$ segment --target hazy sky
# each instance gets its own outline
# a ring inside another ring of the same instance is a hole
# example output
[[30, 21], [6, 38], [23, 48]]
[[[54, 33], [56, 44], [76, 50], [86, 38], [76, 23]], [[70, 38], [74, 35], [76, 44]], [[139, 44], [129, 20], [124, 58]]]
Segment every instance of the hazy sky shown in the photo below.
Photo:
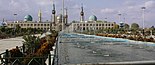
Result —
[[[141, 7], [145, 6], [146, 7], [146, 11], [145, 16], [146, 14], [145, 20], [145, 24], [147, 27], [154, 26], [155, 24], [155, 0], [65, 0], [65, 7], [69, 8], [68, 9], [69, 17], [69, 21], [76, 20], [80, 20], [80, 16], [79, 16], [80, 11], [81, 3], [83, 3], [85, 14], [85, 20], [88, 20], [89, 16], [92, 15], [96, 15], [98, 18], [98, 20], [105, 20], [106, 17], [107, 19], [107, 21], [111, 21], [119, 23], [119, 19], [118, 14], [120, 13], [122, 14], [121, 19], [121, 21], [124, 21], [129, 24], [134, 23], [134, 22], [140, 24], [138, 25], [142, 25], [142, 11]], [[15, 19], [13, 15], [14, 13], [18, 14], [17, 16], [17, 20], [23, 20], [25, 15], [27, 15], [29, 14], [33, 16], [34, 20], [38, 20], [38, 10], [41, 9], [43, 14], [43, 20], [50, 20], [51, 16], [52, 6], [52, 0], [0, 0], [0, 20], [2, 20], [4, 18], [8, 20], [12, 20], [13, 21]], [[61, 13], [62, 5], [62, 0], [54, 0], [54, 2], [56, 5], [57, 14], [59, 14]]]

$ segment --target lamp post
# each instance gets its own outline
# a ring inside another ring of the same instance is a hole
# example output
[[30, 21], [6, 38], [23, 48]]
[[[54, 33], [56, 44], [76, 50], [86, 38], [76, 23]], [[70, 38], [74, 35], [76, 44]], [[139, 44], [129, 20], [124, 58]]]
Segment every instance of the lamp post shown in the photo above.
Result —
[[62, 32], [64, 28], [64, 0], [62, 0]]
[[122, 26], [123, 22], [121, 22], [121, 15], [123, 14], [119, 13], [118, 15], [119, 17], [120, 29], [120, 31], [122, 31], [123, 25]]
[[16, 36], [16, 31], [15, 33], [16, 28], [16, 24], [15, 26], [16, 22], [17, 16], [16, 18], [17, 14], [13, 14], [14, 16], [14, 36]]
[[145, 11], [146, 7], [141, 7], [142, 11], [142, 17], [143, 21], [142, 19], [143, 23], [143, 36], [144, 34], [144, 30], [145, 26], [144, 28], [145, 24], [144, 26], [145, 18]]
[[17, 18], [17, 14], [13, 14], [14, 16], [14, 23], [15, 23]]
[[107, 22], [107, 18], [105, 18], [105, 22]]
[[119, 16], [119, 22], [121, 22], [121, 15], [123, 14], [118, 14]]

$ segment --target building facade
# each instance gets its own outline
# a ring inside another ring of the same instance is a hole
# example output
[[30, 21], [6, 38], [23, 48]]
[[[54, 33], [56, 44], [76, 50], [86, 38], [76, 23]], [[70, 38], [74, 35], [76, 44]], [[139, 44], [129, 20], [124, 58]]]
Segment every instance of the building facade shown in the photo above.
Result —
[[[25, 16], [23, 21], [9, 22], [8, 21], [6, 26], [10, 28], [15, 28], [16, 25], [18, 25], [22, 28], [32, 28], [46, 30], [50, 30], [61, 31], [63, 27], [66, 27], [68, 20], [68, 18], [67, 9], [65, 15], [63, 15], [61, 14], [56, 16], [55, 4], [53, 4], [52, 14], [51, 21], [42, 21], [42, 14], [41, 10], [39, 10], [38, 15], [38, 21], [33, 21], [33, 17], [31, 15], [27, 15]], [[62, 21], [63, 18], [63, 23]]]
[[[62, 30], [62, 15], [59, 15], [56, 17], [56, 21], [54, 22], [49, 21], [45, 21], [43, 22], [39, 20], [39, 22], [35, 21], [32, 21], [32, 16], [28, 15], [24, 17], [24, 21], [11, 22], [7, 22], [7, 27], [10, 28], [15, 28], [16, 25], [18, 25], [22, 28], [27, 28], [25, 29], [30, 28], [41, 29], [46, 31], [49, 30], [61, 31]], [[64, 27], [65, 25], [65, 23], [63, 23]]]
[[107, 29], [114, 28], [116, 24], [115, 22], [98, 22], [97, 17], [95, 15], [91, 15], [88, 20], [89, 21], [85, 21], [84, 18], [84, 14], [83, 5], [81, 8], [80, 17], [80, 21], [76, 21], [72, 22], [70, 26], [69, 27], [69, 31], [75, 32], [79, 32], [92, 31], [96, 31], [104, 29]]
[[15, 22], [16, 23], [12, 22], [8, 22], [7, 25], [7, 27], [11, 28], [15, 28], [16, 25], [18, 25], [22, 28], [27, 28], [25, 29], [30, 28], [38, 29], [47, 30], [51, 29], [52, 24], [49, 22], [39, 22], [39, 23], [31, 21], [27, 21], [29, 22], [17, 22], [19, 23]]
[[113, 27], [117, 24], [114, 22], [79, 22], [75, 23], [72, 23], [70, 26], [71, 30], [69, 31], [77, 32], [81, 32], [95, 30], [99, 30], [106, 29], [115, 28]]

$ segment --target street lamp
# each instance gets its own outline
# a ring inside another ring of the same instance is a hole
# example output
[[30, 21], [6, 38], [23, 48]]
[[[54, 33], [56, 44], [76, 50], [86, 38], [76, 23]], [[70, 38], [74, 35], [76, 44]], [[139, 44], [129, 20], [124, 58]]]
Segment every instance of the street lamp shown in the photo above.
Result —
[[16, 36], [16, 31], [15, 33], [16, 27], [16, 25], [15, 25], [17, 17], [16, 18], [17, 14], [13, 14], [14, 16], [14, 36]]
[[143, 36], [144, 34], [144, 30], [145, 26], [144, 28], [145, 16], [145, 11], [146, 7], [141, 7], [142, 11], [142, 17], [143, 21], [142, 19], [143, 23]]
[[143, 23], [143, 28], [144, 30], [144, 26], [145, 18], [145, 11], [146, 7], [141, 7], [142, 11], [142, 15]]
[[14, 16], [14, 22], [16, 22], [17, 16], [16, 18], [17, 14], [13, 14]]
[[62, 30], [63, 32], [64, 24], [64, 0], [62, 0]]
[[105, 18], [105, 22], [107, 22], [107, 18]]
[[119, 22], [121, 22], [121, 15], [123, 14], [118, 14], [119, 16]]

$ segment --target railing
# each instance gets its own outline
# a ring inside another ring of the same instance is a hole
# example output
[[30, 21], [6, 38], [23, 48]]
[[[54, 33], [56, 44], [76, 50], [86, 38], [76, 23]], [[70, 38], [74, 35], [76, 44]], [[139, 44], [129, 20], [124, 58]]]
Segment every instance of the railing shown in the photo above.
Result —
[[[14, 58], [8, 57], [3, 57], [5, 58], [1, 58], [1, 64], [0, 65], [46, 65], [44, 61], [46, 60], [46, 57], [28, 57], [30, 58], [24, 57], [12, 57]], [[23, 60], [29, 60], [27, 64], [22, 64], [24, 63]], [[13, 60], [13, 61], [12, 62], [12, 60]]]
[[[7, 49], [6, 51], [0, 54], [0, 65], [25, 65], [23, 64], [25, 60], [27, 62], [26, 65], [46, 65], [45, 63], [46, 59], [50, 59], [48, 60], [48, 64], [47, 65], [51, 65], [51, 56], [55, 56], [50, 54], [49, 54], [45, 56], [35, 57], [11, 57], [9, 50]], [[25, 53], [25, 46], [24, 45], [19, 47], [17, 45], [16, 48], [17, 48], [21, 51], [23, 52], [21, 53]]]

